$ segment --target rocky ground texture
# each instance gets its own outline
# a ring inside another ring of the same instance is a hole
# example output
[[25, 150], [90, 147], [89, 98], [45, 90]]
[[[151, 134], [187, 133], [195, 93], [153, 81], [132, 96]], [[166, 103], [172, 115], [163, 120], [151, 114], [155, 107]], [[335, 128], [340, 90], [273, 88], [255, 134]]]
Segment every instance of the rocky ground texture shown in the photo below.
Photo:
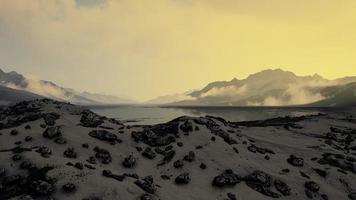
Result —
[[181, 117], [166, 123], [150, 126], [128, 126], [116, 120], [100, 116], [82, 107], [50, 100], [34, 100], [20, 103], [0, 110], [0, 199], [44, 200], [55, 199], [109, 200], [113, 199], [136, 200], [203, 200], [268, 199], [308, 199], [329, 200], [356, 199], [356, 121], [352, 115], [338, 112], [326, 113], [310, 116], [277, 118], [261, 121], [237, 122], [228, 122], [221, 118], [210, 116], [197, 118]]

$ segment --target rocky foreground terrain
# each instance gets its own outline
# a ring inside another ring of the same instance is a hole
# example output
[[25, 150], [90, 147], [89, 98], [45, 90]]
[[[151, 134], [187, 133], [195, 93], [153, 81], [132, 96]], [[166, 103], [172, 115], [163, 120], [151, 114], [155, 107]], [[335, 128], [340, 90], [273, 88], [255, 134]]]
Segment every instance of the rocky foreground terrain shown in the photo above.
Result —
[[210, 116], [196, 118], [182, 117], [166, 123], [152, 126], [128, 126], [116, 120], [100, 116], [82, 107], [50, 100], [34, 100], [20, 103], [0, 110], [0, 199], [62, 199], [109, 200], [114, 199], [131, 200], [214, 200], [257, 199], [333, 199], [337, 200], [348, 199], [356, 200], [356, 120], [351, 114], [331, 112], [310, 116], [277, 118], [263, 121], [237, 122], [228, 122], [223, 119]]

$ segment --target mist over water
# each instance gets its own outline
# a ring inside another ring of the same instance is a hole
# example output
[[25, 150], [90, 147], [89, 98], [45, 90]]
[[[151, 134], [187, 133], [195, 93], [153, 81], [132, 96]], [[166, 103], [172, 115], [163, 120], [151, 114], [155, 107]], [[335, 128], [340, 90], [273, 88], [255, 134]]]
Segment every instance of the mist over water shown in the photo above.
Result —
[[92, 107], [90, 109], [97, 113], [111, 118], [115, 118], [125, 122], [123, 123], [134, 125], [134, 124], [149, 125], [167, 122], [176, 118], [184, 115], [197, 117], [209, 115], [221, 117], [230, 121], [240, 121], [261, 120], [278, 117], [291, 116], [296, 116], [316, 114], [322, 111], [317, 109], [295, 108], [279, 108], [243, 107], [175, 107], [171, 107], [127, 106], [120, 106], [116, 107]]

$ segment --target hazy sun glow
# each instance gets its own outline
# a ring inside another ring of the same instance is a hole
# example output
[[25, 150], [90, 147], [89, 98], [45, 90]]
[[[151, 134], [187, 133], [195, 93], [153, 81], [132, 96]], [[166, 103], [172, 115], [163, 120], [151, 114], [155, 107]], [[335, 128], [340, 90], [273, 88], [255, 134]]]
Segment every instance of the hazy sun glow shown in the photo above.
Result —
[[294, 72], [299, 75], [308, 75], [317, 73], [328, 78], [356, 75], [356, 1], [352, 0], [169, 0], [93, 0], [89, 1], [61, 0], [34, 0], [30, 2], [25, 0], [0, 0], [0, 68], [7, 70], [14, 70], [43, 79], [51, 80], [65, 86], [88, 91], [125, 95], [140, 100], [146, 100], [157, 96], [199, 88], [212, 81], [236, 78], [244, 78], [249, 74], [268, 68], [280, 68]]

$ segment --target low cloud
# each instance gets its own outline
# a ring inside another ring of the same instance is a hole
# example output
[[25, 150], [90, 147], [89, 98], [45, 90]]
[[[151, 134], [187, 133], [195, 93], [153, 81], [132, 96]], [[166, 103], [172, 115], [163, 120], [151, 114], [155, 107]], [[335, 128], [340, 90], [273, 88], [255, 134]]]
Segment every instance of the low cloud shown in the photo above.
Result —
[[200, 97], [216, 96], [219, 97], [232, 97], [241, 96], [245, 95], [248, 91], [247, 86], [245, 85], [240, 86], [240, 87], [232, 85], [233, 86], [221, 87], [222, 88], [215, 87], [208, 91], [200, 95]]
[[68, 100], [68, 97], [66, 97], [65, 92], [64, 90], [63, 90], [59, 87], [54, 86], [51, 84], [43, 82], [38, 80], [27, 78], [26, 77], [25, 81], [27, 84], [28, 85], [24, 88], [14, 84], [9, 83], [4, 86], [14, 89], [23, 90], [36, 94], [40, 95], [45, 97], [52, 98], [60, 100]]

